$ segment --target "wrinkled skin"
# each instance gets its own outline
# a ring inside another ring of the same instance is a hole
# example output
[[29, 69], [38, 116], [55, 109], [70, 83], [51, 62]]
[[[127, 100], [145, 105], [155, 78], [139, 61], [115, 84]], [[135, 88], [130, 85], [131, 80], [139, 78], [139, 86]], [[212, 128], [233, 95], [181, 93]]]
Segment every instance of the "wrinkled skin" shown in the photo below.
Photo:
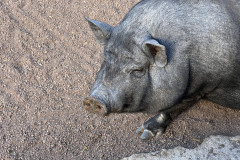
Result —
[[86, 110], [103, 116], [113, 112], [153, 112], [158, 114], [144, 123], [136, 132], [141, 134], [141, 138], [145, 139], [153, 137], [158, 133], [162, 133], [173, 118], [202, 98], [204, 98], [224, 106], [234, 108], [240, 108], [240, 55], [239, 51], [240, 35], [239, 31], [240, 17], [240, 2], [233, 0], [229, 2], [213, 0], [198, 1], [186, 0], [181, 1], [167, 0], [144, 0], [131, 9], [120, 24], [114, 27], [102, 22], [86, 18], [90, 26], [100, 43], [104, 45], [104, 61], [98, 74], [90, 95], [83, 102]]

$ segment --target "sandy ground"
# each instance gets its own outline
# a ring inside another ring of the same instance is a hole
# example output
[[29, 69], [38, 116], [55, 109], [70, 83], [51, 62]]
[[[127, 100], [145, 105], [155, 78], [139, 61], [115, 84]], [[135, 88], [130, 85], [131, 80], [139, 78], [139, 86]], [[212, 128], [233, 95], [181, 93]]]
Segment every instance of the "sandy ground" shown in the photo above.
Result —
[[144, 114], [113, 114], [106, 118], [102, 118], [85, 112], [82, 108], [83, 97], [87, 96], [102, 61], [102, 47], [98, 44], [84, 19], [85, 15], [108, 23], [115, 26], [123, 17], [130, 7], [135, 4], [138, 0], [124, 0], [120, 1], [102, 0], [28, 0], [0, 0], [0, 7], [0, 159], [101, 159], [119, 159], [135, 153], [155, 151], [165, 148], [171, 148], [179, 145], [191, 148], [200, 144], [204, 138], [210, 135], [226, 135], [231, 136], [240, 134], [240, 111], [225, 108], [206, 101], [201, 101], [188, 111], [179, 116], [167, 129], [165, 133], [159, 137], [145, 141], [141, 140], [135, 131], [144, 121], [152, 115]]

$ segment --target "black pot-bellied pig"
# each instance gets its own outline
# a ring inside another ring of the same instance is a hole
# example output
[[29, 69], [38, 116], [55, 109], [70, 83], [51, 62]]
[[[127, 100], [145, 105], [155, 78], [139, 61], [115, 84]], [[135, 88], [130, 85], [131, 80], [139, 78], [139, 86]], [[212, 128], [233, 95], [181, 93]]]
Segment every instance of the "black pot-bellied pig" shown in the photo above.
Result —
[[84, 103], [85, 110], [102, 115], [106, 115], [112, 112], [156, 112], [157, 114], [142, 125], [137, 131], [141, 136], [142, 139], [153, 137], [157, 132], [163, 132], [166, 127], [180, 112], [192, 105], [199, 99], [204, 98], [223, 106], [240, 109], [240, 0], [143, 0], [132, 8], [120, 24], [114, 27], [102, 22], [86, 18], [92, 30], [100, 43], [104, 45], [104, 60], [96, 78], [96, 81], [91, 91], [90, 97], [85, 98]]

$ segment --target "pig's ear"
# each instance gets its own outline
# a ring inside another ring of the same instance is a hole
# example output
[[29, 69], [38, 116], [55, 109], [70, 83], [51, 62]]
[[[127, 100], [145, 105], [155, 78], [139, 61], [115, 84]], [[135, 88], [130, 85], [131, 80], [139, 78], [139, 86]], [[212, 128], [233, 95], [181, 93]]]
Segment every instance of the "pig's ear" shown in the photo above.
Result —
[[90, 27], [93, 32], [98, 40], [99, 40], [100, 44], [104, 45], [109, 39], [113, 29], [113, 27], [105, 23], [98, 21], [90, 19], [87, 17], [85, 17], [85, 18], [89, 24]]
[[142, 46], [145, 53], [146, 53], [151, 56], [153, 56], [154, 62], [158, 67], [164, 67], [167, 63], [167, 58], [166, 49], [164, 45], [162, 45], [157, 41], [153, 39], [148, 40], [144, 41], [143, 46]]

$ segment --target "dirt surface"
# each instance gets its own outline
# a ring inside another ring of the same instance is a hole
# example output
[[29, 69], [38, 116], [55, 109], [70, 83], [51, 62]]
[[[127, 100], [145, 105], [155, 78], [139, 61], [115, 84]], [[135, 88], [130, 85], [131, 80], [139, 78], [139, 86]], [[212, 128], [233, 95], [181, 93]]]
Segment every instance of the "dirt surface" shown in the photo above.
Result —
[[119, 159], [136, 153], [156, 151], [162, 148], [171, 148], [179, 145], [191, 148], [200, 144], [204, 138], [210, 135], [226, 135], [231, 136], [240, 134], [240, 111], [225, 108], [206, 101], [201, 101], [188, 111], [182, 114], [169, 126], [164, 134], [159, 137], [145, 141], [141, 140], [135, 131], [144, 121], [152, 115], [144, 114], [113, 114], [106, 118], [102, 118], [85, 112], [82, 108], [83, 97], [87, 96], [102, 61], [102, 47], [98, 44], [84, 19], [85, 14], [91, 18], [101, 20], [115, 26], [122, 19], [125, 14], [138, 0], [124, 0], [120, 1], [102, 0], [42, 0], [0, 0], [0, 7], [0, 159]]

